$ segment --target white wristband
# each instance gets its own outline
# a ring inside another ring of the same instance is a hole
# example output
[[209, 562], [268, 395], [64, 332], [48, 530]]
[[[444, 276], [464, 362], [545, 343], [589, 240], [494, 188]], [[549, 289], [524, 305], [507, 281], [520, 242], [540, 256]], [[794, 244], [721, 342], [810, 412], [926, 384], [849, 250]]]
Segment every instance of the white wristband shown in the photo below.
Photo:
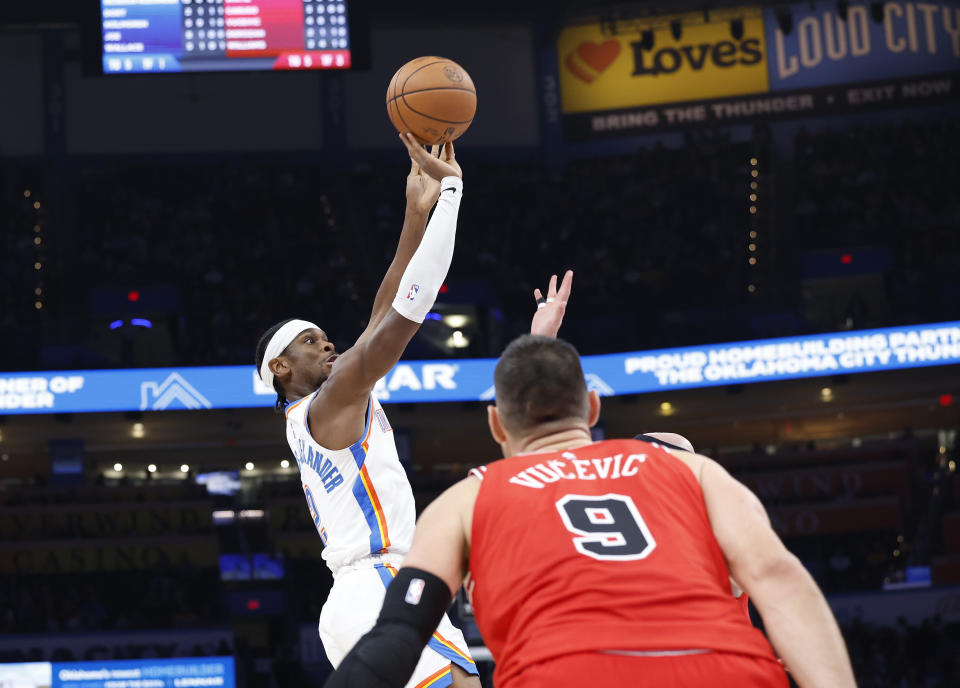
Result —
[[453, 255], [456, 227], [462, 191], [462, 180], [454, 176], [442, 178], [440, 196], [417, 250], [411, 258], [403, 274], [393, 304], [395, 310], [409, 320], [422, 323], [433, 305], [449, 269]]

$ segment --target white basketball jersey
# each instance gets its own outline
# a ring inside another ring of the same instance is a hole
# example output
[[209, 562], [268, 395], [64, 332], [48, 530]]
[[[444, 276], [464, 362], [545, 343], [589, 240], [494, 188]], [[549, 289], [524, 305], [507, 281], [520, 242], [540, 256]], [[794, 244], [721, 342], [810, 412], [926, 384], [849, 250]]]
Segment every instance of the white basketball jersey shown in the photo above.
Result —
[[361, 558], [380, 553], [406, 555], [412, 542], [416, 517], [413, 493], [397, 453], [392, 429], [380, 404], [374, 397], [370, 396], [363, 437], [348, 448], [335, 451], [322, 447], [313, 439], [308, 426], [308, 411], [317, 391], [289, 405], [286, 410], [288, 443], [298, 463], [308, 509], [325, 547], [322, 556], [332, 571]]

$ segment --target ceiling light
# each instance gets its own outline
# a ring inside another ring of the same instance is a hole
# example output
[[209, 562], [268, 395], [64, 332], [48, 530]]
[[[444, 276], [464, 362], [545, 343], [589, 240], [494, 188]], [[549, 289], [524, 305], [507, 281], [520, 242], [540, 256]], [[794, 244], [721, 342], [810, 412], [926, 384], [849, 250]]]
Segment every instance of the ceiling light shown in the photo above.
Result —
[[455, 330], [450, 338], [446, 342], [446, 346], [452, 348], [464, 348], [468, 347], [470, 342], [468, 338], [464, 336], [463, 332], [459, 330]]
[[646, 29], [640, 32], [640, 43], [643, 50], [648, 51], [652, 50], [654, 43], [654, 32], [650, 29]]
[[248, 461], [245, 465], [245, 469], [248, 471], [252, 471], [253, 470], [255, 466], [253, 462]]
[[670, 27], [671, 33], [676, 42], [681, 40], [683, 28], [681, 20], [675, 20], [670, 23]]
[[113, 470], [118, 473], [122, 471], [123, 467], [121, 463], [118, 462], [113, 465]]
[[732, 38], [738, 41], [742, 39], [744, 34], [744, 23], [742, 18], [736, 18], [731, 20], [730, 25], [730, 30]]
[[154, 464], [149, 464], [147, 467], [147, 471], [150, 473], [155, 473], [157, 470], [157, 466]]
[[443, 316], [443, 322], [450, 327], [456, 329], [462, 328], [468, 324], [470, 319], [466, 314], [451, 314]]
[[289, 460], [285, 459], [280, 462], [281, 468], [285, 469], [289, 468], [290, 464]]
[[775, 9], [775, 17], [780, 30], [784, 36], [790, 35], [793, 29], [793, 18], [790, 9], [786, 7], [780, 6]]

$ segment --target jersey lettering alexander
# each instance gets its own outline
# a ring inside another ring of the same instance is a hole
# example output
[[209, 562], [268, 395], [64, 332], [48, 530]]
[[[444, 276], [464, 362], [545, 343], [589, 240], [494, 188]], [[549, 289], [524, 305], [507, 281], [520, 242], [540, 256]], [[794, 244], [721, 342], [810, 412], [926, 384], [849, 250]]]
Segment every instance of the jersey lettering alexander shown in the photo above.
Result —
[[628, 651], [713, 650], [775, 658], [764, 636], [751, 626], [731, 593], [728, 570], [712, 531], [697, 478], [684, 463], [657, 444], [633, 440], [598, 442], [572, 451], [514, 456], [471, 472], [482, 481], [473, 514], [468, 589], [480, 631], [497, 664], [494, 683], [505, 686], [528, 666], [559, 656], [581, 652]]
[[405, 472], [399, 461], [391, 427], [380, 404], [371, 396], [368, 406], [363, 437], [349, 447], [335, 451], [322, 447], [312, 437], [307, 423], [309, 407], [315, 396], [316, 392], [287, 407], [287, 441], [298, 464], [308, 511], [325, 546], [322, 557], [333, 571], [358, 559], [380, 553], [404, 554], [409, 550], [415, 525], [414, 497]]

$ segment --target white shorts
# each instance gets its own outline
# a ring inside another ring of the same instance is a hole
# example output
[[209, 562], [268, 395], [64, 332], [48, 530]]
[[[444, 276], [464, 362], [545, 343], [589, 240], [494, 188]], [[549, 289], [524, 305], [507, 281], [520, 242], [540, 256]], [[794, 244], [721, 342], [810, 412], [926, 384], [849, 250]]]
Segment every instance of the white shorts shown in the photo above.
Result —
[[[362, 635], [372, 628], [379, 614], [385, 594], [386, 587], [396, 574], [401, 558], [382, 554], [342, 568], [337, 571], [332, 589], [322, 609], [319, 622], [319, 634], [329, 661], [336, 668]], [[470, 674], [478, 674], [461, 631], [454, 626], [445, 614], [423, 653], [406, 688], [443, 688], [452, 684], [451, 661]]]

